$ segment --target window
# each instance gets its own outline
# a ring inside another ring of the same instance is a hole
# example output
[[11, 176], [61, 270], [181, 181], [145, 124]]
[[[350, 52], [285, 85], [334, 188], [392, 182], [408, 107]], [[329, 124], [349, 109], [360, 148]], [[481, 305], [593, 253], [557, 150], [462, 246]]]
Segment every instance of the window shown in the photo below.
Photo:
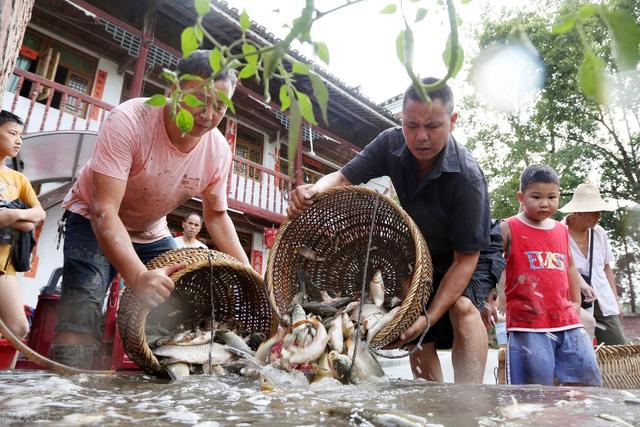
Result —
[[[90, 95], [97, 68], [98, 60], [74, 49], [69, 46], [49, 37], [28, 28], [25, 34], [23, 43], [17, 63], [17, 67], [39, 75], [45, 78], [66, 86], [73, 90]], [[84, 117], [88, 107], [77, 98], [69, 96], [64, 106], [64, 111]], [[44, 88], [36, 100], [44, 104], [51, 95], [51, 107], [61, 109], [63, 94], [59, 92], [50, 93], [50, 89]], [[19, 94], [24, 97], [30, 97], [32, 83], [26, 80]], [[10, 83], [10, 89], [16, 91], [16, 85]]]
[[[264, 135], [238, 124], [235, 151], [235, 155], [242, 158], [261, 165], [263, 164]], [[246, 176], [259, 182], [261, 171], [253, 166], [249, 166], [249, 171], [246, 170], [247, 165], [239, 162], [235, 162], [234, 167], [234, 172], [242, 176]]]

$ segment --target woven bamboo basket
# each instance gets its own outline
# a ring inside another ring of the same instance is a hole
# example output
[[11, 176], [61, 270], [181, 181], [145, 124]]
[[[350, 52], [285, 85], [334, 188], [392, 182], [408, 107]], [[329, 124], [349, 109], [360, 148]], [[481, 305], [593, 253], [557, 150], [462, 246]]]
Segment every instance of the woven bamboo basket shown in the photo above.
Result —
[[[365, 187], [348, 186], [331, 189], [314, 197], [314, 204], [302, 214], [286, 221], [280, 227], [269, 255], [265, 283], [271, 304], [277, 316], [281, 319], [292, 299], [298, 290], [300, 281], [304, 281], [307, 293], [313, 300], [320, 300], [319, 294], [322, 289], [356, 299], [360, 298], [369, 237], [375, 206], [377, 206], [367, 269], [366, 284], [370, 281], [376, 269], [381, 269], [385, 288], [385, 296], [398, 296], [404, 298], [399, 312], [393, 320], [372, 339], [370, 345], [375, 348], [381, 348], [395, 341], [405, 329], [417, 319], [432, 291], [432, 265], [427, 246], [421, 232], [406, 212], [393, 200]], [[301, 247], [311, 251], [316, 256], [312, 259], [301, 254]]]
[[[603, 387], [621, 389], [635, 389], [640, 388], [640, 344], [626, 344], [624, 345], [602, 345], [597, 348], [596, 354], [602, 377]], [[506, 384], [506, 349], [502, 348], [499, 350], [498, 377], [498, 384]]]
[[601, 346], [597, 349], [596, 353], [602, 376], [603, 386], [609, 388], [619, 388], [623, 389], [640, 388], [640, 344], [626, 344], [624, 345], [607, 345]]
[[242, 330], [247, 333], [260, 332], [269, 336], [275, 320], [260, 275], [234, 258], [223, 253], [207, 249], [186, 248], [170, 251], [154, 259], [147, 264], [148, 269], [160, 268], [180, 262], [185, 262], [187, 266], [170, 276], [176, 286], [169, 299], [157, 307], [152, 309], [143, 303], [130, 288], [126, 288], [123, 293], [118, 312], [118, 327], [124, 347], [128, 355], [147, 372], [158, 375], [165, 375], [164, 371], [148, 344], [149, 329], [164, 330], [164, 334], [173, 332], [178, 324], [188, 321], [211, 319], [213, 301], [215, 320]]

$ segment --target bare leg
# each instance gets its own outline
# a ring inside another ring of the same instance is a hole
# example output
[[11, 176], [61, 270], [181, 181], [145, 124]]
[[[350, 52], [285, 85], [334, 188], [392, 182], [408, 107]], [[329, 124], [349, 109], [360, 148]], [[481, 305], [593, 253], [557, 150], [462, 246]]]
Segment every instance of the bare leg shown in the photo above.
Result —
[[27, 335], [29, 331], [28, 321], [24, 312], [22, 300], [22, 296], [16, 276], [10, 275], [2, 275], [0, 278], [0, 317], [16, 337], [23, 340]]
[[81, 333], [73, 331], [63, 331], [58, 332], [54, 337], [53, 344], [65, 345], [84, 344], [92, 344], [94, 341], [93, 336], [90, 334]]
[[439, 359], [435, 347], [435, 343], [425, 343], [421, 345], [422, 349], [418, 349], [410, 356], [410, 360], [412, 371], [414, 378], [421, 378], [430, 381], [443, 382], [443, 375]]
[[454, 370], [454, 383], [482, 383], [483, 381], [488, 349], [488, 336], [479, 311], [467, 297], [461, 296], [449, 310], [454, 335], [452, 355], [452, 362]]

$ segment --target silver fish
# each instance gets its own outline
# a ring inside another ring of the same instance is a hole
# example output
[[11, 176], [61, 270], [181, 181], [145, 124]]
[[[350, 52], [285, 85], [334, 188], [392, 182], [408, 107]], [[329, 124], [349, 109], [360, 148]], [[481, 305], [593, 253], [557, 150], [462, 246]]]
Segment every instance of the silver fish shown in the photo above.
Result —
[[366, 342], [370, 343], [373, 338], [376, 335], [390, 323], [399, 311], [401, 307], [396, 307], [378, 319], [375, 323], [368, 327]]
[[228, 350], [228, 346], [223, 345], [216, 343], [211, 344], [205, 344], [188, 346], [182, 345], [167, 345], [153, 349], [153, 354], [171, 359], [174, 362], [181, 362], [193, 364], [203, 364], [209, 362], [209, 352], [211, 348], [211, 354], [212, 364], [223, 364], [233, 360], [237, 357]]
[[301, 246], [295, 249], [294, 248], [294, 253], [301, 256], [306, 259], [316, 262], [322, 262], [326, 260], [326, 258], [324, 257], [318, 256], [314, 251], [310, 249], [305, 246]]
[[170, 363], [164, 364], [165, 369], [171, 378], [171, 379], [176, 380], [190, 376], [190, 369], [188, 363], [180, 362]]
[[220, 338], [223, 343], [229, 346], [249, 353], [254, 354], [253, 350], [249, 346], [240, 336], [231, 331], [222, 331], [218, 330], [216, 333], [216, 338]]
[[329, 345], [331, 349], [336, 351], [342, 353], [344, 345], [344, 341], [342, 316], [338, 315], [331, 321], [328, 333], [329, 335]]
[[382, 275], [381, 270], [377, 269], [375, 272], [371, 281], [369, 285], [369, 290], [371, 299], [376, 306], [382, 307], [384, 301], [384, 297], [385, 293], [383, 279]]
[[[373, 304], [362, 304], [362, 311], [360, 321], [362, 323], [366, 320], [368, 320], [369, 324], [373, 324], [379, 319], [387, 313], [383, 308]], [[358, 321], [359, 309], [355, 309], [352, 313], [351, 318], [352, 321], [356, 322]]]

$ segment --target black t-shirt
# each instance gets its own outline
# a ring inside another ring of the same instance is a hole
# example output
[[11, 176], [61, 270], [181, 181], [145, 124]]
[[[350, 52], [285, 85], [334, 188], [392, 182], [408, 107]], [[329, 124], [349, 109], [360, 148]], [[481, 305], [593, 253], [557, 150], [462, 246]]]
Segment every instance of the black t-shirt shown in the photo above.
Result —
[[477, 252], [489, 249], [490, 207], [487, 186], [482, 170], [470, 153], [451, 136], [440, 155], [436, 165], [419, 183], [417, 179], [416, 160], [406, 146], [401, 128], [393, 128], [382, 132], [353, 159], [341, 169], [341, 173], [353, 184], [358, 184], [380, 176], [389, 176], [397, 192], [401, 205], [413, 219], [423, 234], [429, 248], [436, 276], [443, 277], [453, 261], [453, 251], [466, 252]]

